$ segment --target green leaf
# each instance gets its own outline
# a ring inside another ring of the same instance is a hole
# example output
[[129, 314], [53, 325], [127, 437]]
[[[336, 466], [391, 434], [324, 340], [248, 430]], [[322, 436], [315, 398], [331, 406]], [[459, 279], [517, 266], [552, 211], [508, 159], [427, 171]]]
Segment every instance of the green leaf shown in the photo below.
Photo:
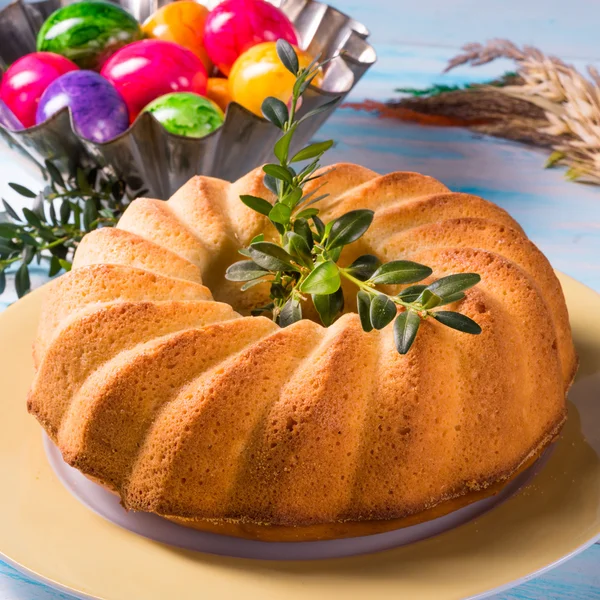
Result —
[[17, 237], [23, 242], [30, 245], [35, 246], [37, 245], [37, 241], [30, 234], [25, 231], [20, 231], [17, 233]]
[[322, 239], [325, 232], [326, 227], [324, 223], [319, 217], [315, 215], [312, 218], [314, 224], [318, 235], [318, 239], [320, 240]]
[[268, 216], [271, 221], [275, 223], [279, 223], [285, 225], [289, 223], [291, 215], [291, 209], [283, 203], [277, 202], [271, 209]]
[[362, 290], [357, 293], [357, 308], [363, 330], [367, 332], [372, 331], [373, 327], [370, 316], [370, 309], [372, 298], [373, 296]]
[[88, 193], [92, 192], [88, 178], [84, 170], [79, 167], [76, 170], [76, 180], [78, 188], [84, 193]]
[[64, 259], [59, 258], [59, 262], [62, 268], [67, 272], [71, 271], [72, 265], [73, 264], [69, 261]]
[[269, 175], [265, 175], [263, 179], [263, 180], [265, 187], [275, 195], [278, 196], [279, 192], [278, 187], [278, 180], [275, 178]]
[[480, 275], [475, 273], [460, 273], [443, 277], [429, 285], [428, 289], [444, 299], [444, 298], [464, 291], [476, 285], [481, 279]]
[[360, 238], [367, 230], [371, 224], [374, 216], [374, 212], [370, 210], [353, 210], [341, 216], [332, 222], [330, 234], [327, 243], [327, 248], [333, 248], [337, 246], [343, 246], [353, 242]]
[[29, 198], [36, 198], [37, 194], [27, 188], [26, 187], [16, 183], [8, 183], [9, 186], [15, 191], [22, 196]]
[[433, 269], [415, 262], [402, 260], [396, 260], [382, 265], [372, 276], [370, 280], [374, 285], [391, 284], [403, 284], [417, 282], [431, 275]]
[[417, 335], [421, 320], [418, 314], [410, 310], [400, 313], [396, 318], [393, 328], [394, 339], [397, 350], [401, 354], [406, 354], [410, 349]]
[[320, 142], [312, 144], [308, 146], [301, 150], [293, 156], [290, 162], [297, 162], [310, 159], [317, 157], [321, 155], [330, 148], [333, 144], [333, 140], [327, 140], [329, 141]]
[[327, 255], [328, 255], [330, 259], [337, 263], [340, 257], [342, 250], [342, 246], [338, 246], [338, 247], [330, 249], [327, 251]]
[[307, 293], [320, 295], [325, 294], [333, 294], [340, 288], [341, 282], [339, 270], [336, 264], [330, 260], [320, 264], [311, 272], [300, 286], [300, 291]]
[[42, 224], [38, 216], [31, 210], [27, 208], [23, 208], [23, 213], [27, 222], [34, 227], [39, 228], [43, 225]]
[[52, 256], [50, 263], [49, 271], [48, 276], [52, 277], [59, 273], [62, 268], [59, 260], [56, 256]]
[[8, 239], [10, 240], [15, 238], [20, 226], [16, 224], [8, 223], [0, 223], [0, 238]]
[[[296, 129], [296, 124], [293, 124], [291, 128], [277, 141], [274, 147], [274, 154], [279, 161], [283, 163], [287, 162], [289, 149], [290, 144]], [[287, 106], [286, 109], [287, 112]]]
[[19, 247], [14, 244], [14, 243], [0, 239], [0, 254], [5, 255], [9, 255], [19, 250]]
[[379, 330], [384, 328], [386, 326], [393, 320], [397, 313], [397, 309], [396, 305], [387, 295], [381, 294], [376, 294], [371, 301], [370, 310], [370, 319], [374, 328]]
[[250, 244], [264, 241], [264, 234], [262, 233], [257, 235], [251, 240]]
[[544, 166], [544, 168], [551, 168], [558, 164], [559, 162], [565, 158], [565, 154], [563, 152], [555, 151], [551, 153], [551, 154], [548, 158]]
[[318, 215], [319, 211], [319, 209], [313, 208], [308, 208], [303, 210], [296, 214], [296, 219], [307, 219], [312, 217]]
[[46, 159], [45, 162], [45, 166], [52, 181], [54, 183], [63, 189], [66, 188], [65, 183], [61, 174], [59, 170], [50, 160]]
[[293, 231], [303, 238], [309, 248], [312, 249], [314, 245], [313, 235], [307, 220], [303, 217], [297, 216], [293, 223]]
[[247, 206], [253, 210], [263, 215], [268, 216], [270, 212], [273, 207], [273, 205], [266, 200], [262, 198], [250, 195], [240, 195], [240, 200]]
[[294, 188], [282, 198], [281, 202], [292, 209], [294, 209], [300, 199], [302, 195], [302, 189], [299, 187]]
[[240, 261], [233, 264], [228, 267], [225, 274], [225, 278], [230, 281], [249, 281], [266, 275], [269, 273], [264, 269], [251, 260], [243, 260], [245, 261]]
[[293, 181], [293, 177], [289, 170], [281, 165], [271, 164], [267, 164], [263, 166], [263, 171], [268, 175], [272, 177], [283, 181], [291, 185]]
[[267, 270], [275, 272], [292, 270], [297, 272], [298, 268], [294, 264], [292, 256], [284, 249], [276, 244], [269, 242], [258, 242], [253, 244], [249, 247], [249, 251], [252, 258], [258, 265]]
[[276, 43], [276, 51], [278, 56], [284, 67], [294, 75], [297, 76], [299, 69], [299, 64], [297, 55], [292, 45], [284, 39], [279, 39]]
[[0, 295], [5, 291], [6, 285], [6, 277], [4, 269], [0, 269]]
[[10, 217], [14, 220], [19, 222], [22, 220], [21, 219], [17, 213], [12, 207], [6, 200], [2, 199], [2, 202], [5, 210]]
[[263, 102], [261, 106], [261, 110], [264, 117], [280, 129], [282, 129], [289, 118], [289, 115], [287, 107], [281, 100], [273, 97], [267, 97]]
[[437, 306], [442, 302], [441, 298], [437, 294], [433, 293], [430, 289], [426, 288], [421, 294], [417, 300], [417, 302], [423, 310], [429, 310]]
[[303, 81], [302, 79], [297, 82], [299, 84], [297, 87], [295, 86], [298, 95], [302, 96], [308, 88], [316, 77], [320, 74], [320, 67], [311, 73], [307, 75], [307, 76]]
[[462, 332], [476, 335], [481, 333], [482, 329], [475, 321], [460, 313], [451, 311], [437, 311], [431, 314], [437, 320], [448, 327]]
[[54, 202], [50, 201], [49, 204], [49, 214], [51, 222], [53, 226], [58, 226], [58, 222], [54, 204]]
[[315, 116], [334, 107], [341, 99], [341, 97], [336, 97], [338, 98], [333, 99], [314, 109], [308, 112], [300, 119], [299, 123], [314, 117]]
[[381, 265], [381, 261], [376, 256], [367, 254], [359, 257], [350, 265], [344, 269], [352, 276], [362, 281], [368, 280], [379, 267]]
[[63, 200], [59, 210], [61, 222], [63, 224], [67, 224], [71, 215], [71, 203], [67, 200]]
[[444, 297], [442, 300], [440, 297], [440, 301], [439, 306], [450, 304], [457, 301], [462, 300], [465, 296], [466, 295], [462, 292], [457, 292], [459, 293], [449, 295]]
[[285, 234], [285, 240], [287, 249], [292, 256], [296, 257], [307, 266], [312, 266], [313, 262], [312, 258], [311, 251], [305, 239], [300, 235], [292, 231]]
[[93, 222], [98, 218], [98, 213], [96, 205], [95, 200], [90, 198], [85, 201], [84, 207], [83, 218], [84, 231], [90, 231], [92, 227]]
[[253, 287], [262, 283], [265, 283], [267, 280], [263, 278], [259, 278], [247, 282], [242, 285], [240, 289], [242, 290], [240, 291], [245, 291]]
[[278, 318], [278, 324], [282, 327], [286, 327], [302, 319], [302, 312], [300, 302], [295, 297], [290, 297], [282, 308]]
[[22, 261], [23, 262], [28, 265], [30, 264], [35, 256], [36, 252], [35, 248], [32, 246], [25, 246], [23, 250], [23, 254]]
[[398, 298], [406, 302], [413, 302], [417, 300], [421, 294], [427, 287], [425, 284], [420, 284], [407, 287], [398, 294]]
[[23, 297], [30, 289], [30, 284], [29, 269], [27, 263], [22, 263], [15, 275], [15, 286], [17, 294], [19, 298]]
[[334, 294], [321, 295], [313, 294], [312, 297], [313, 303], [319, 315], [324, 326], [329, 327], [335, 320], [338, 315], [343, 311], [344, 305], [344, 296], [341, 286]]

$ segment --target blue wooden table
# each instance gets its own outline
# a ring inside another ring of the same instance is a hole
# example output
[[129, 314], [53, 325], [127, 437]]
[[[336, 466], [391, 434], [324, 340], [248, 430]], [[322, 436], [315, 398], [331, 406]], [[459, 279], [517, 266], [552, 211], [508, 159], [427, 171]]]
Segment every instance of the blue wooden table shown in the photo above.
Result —
[[[338, 142], [328, 158], [333, 162], [346, 161], [357, 162], [379, 171], [416, 170], [438, 178], [455, 190], [480, 195], [503, 206], [520, 222], [530, 237], [547, 255], [554, 266], [600, 292], [600, 188], [567, 183], [560, 171], [543, 171], [546, 154], [517, 144], [479, 136], [461, 129], [437, 129], [382, 119], [373, 113], [344, 108], [338, 110], [318, 136], [335, 138]], [[427, 0], [417, 3], [407, 0], [331, 0], [339, 8], [368, 25], [380, 60], [355, 91], [352, 100], [358, 102], [365, 98], [384, 100], [394, 96], [395, 87], [420, 87], [436, 83], [457, 83], [486, 80], [509, 69], [510, 63], [491, 64], [479, 69], [464, 68], [443, 77], [439, 75], [446, 62], [464, 42], [485, 40], [492, 37], [506, 37], [517, 43], [530, 43], [579, 66], [589, 62], [600, 63], [600, 48], [597, 44], [597, 29], [600, 16], [600, 5], [591, 0], [571, 0], [566, 4], [561, 0], [507, 0], [492, 2], [476, 0]], [[600, 599], [600, 546], [596, 545], [556, 569], [493, 598], [497, 600], [519, 599], [546, 600], [562, 599], [583, 600]], [[0, 600], [56, 600], [68, 597], [32, 581], [0, 561]], [[37, 175], [24, 161], [0, 148], [0, 195], [13, 199], [6, 182], [15, 181], [35, 187]], [[0, 309], [15, 300], [10, 283], [6, 292], [0, 299]], [[34, 273], [33, 282], [36, 286], [45, 280], [43, 273]]]

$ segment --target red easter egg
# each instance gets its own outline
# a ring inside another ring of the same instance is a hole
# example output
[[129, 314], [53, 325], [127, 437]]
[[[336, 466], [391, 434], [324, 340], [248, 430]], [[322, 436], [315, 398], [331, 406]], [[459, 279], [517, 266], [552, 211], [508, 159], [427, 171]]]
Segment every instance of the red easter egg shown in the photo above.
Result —
[[2, 79], [0, 86], [0, 97], [25, 127], [34, 126], [36, 113], [40, 98], [48, 86], [61, 75], [79, 69], [72, 61], [58, 54], [47, 52], [35, 52], [26, 55], [14, 62], [7, 70]]
[[205, 27], [204, 38], [205, 47], [211, 59], [224, 74], [228, 75], [234, 62], [243, 52], [260, 43], [284, 39], [293, 45], [298, 45], [297, 35], [291, 22], [281, 10], [263, 0], [226, 0], [214, 8], [208, 16]]
[[171, 92], [193, 92], [205, 96], [207, 85], [207, 72], [200, 59], [189, 50], [175, 43], [161, 40], [143, 40], [126, 45], [110, 57], [101, 70], [101, 75], [108, 79], [118, 90], [127, 104], [132, 122], [145, 106], [158, 97]]

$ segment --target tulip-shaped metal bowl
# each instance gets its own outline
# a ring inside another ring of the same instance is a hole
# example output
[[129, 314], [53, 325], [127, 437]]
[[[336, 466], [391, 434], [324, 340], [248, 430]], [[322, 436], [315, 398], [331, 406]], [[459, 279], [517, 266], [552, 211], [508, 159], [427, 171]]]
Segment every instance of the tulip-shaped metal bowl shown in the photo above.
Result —
[[[69, 110], [65, 108], [43, 123], [20, 131], [13, 131], [0, 125], [0, 135], [38, 163], [50, 158], [64, 172], [92, 163], [109, 168], [135, 188], [142, 186], [154, 197], [166, 199], [191, 177], [198, 174], [233, 180], [259, 165], [272, 160], [272, 148], [280, 132], [273, 125], [233, 101], [228, 106], [223, 126], [206, 137], [198, 139], [171, 134], [149, 113], [142, 113], [125, 133], [105, 143], [96, 143], [85, 139], [76, 132]], [[376, 59], [375, 52], [366, 40], [369, 32], [363, 25], [331, 7], [313, 0], [282, 0], [280, 7], [294, 23], [300, 39], [300, 46], [314, 56], [319, 55], [324, 59], [336, 56], [326, 65], [320, 87], [311, 86], [304, 95], [300, 115], [328, 102], [336, 96], [345, 97]], [[33, 3], [17, 0], [0, 11], [0, 62], [4, 68], [20, 57], [36, 50], [36, 34], [46, 17], [66, 2], [62, 0], [45, 0]], [[335, 108], [331, 107], [303, 123], [295, 137], [295, 148], [307, 143]], [[141, 22], [166, 2], [162, 0], [124, 0], [119, 3]]]

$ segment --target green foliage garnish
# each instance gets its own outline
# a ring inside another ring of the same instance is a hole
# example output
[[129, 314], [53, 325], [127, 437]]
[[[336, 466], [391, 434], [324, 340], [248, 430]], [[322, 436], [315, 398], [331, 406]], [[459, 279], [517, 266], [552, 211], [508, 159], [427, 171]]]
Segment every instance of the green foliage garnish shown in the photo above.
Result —
[[33, 260], [49, 262], [48, 273], [51, 277], [61, 272], [70, 270], [73, 253], [86, 233], [100, 227], [114, 226], [131, 200], [141, 194], [142, 190], [136, 193], [129, 191], [124, 182], [97, 168], [78, 169], [65, 181], [57, 167], [51, 161], [46, 161], [46, 170], [50, 183], [39, 195], [19, 184], [9, 183], [10, 187], [23, 197], [35, 200], [33, 209], [24, 208], [21, 215], [7, 202], [3, 200], [4, 218], [0, 223], [0, 294], [4, 291], [6, 284], [6, 270], [15, 263], [21, 263], [15, 275], [15, 288], [20, 298], [30, 290], [29, 266]]
[[[316, 60], [304, 69], [300, 69], [293, 46], [280, 39], [277, 43], [278, 56], [284, 65], [296, 78], [289, 108], [277, 98], [267, 98], [261, 107], [264, 116], [283, 133], [275, 145], [274, 154], [279, 162], [263, 166], [265, 186], [275, 194], [276, 200], [273, 205], [263, 198], [245, 195], [239, 197], [245, 205], [268, 218], [279, 234], [279, 243], [265, 241], [261, 234], [239, 253], [248, 258], [230, 266], [226, 273], [227, 280], [243, 282], [242, 290], [263, 282], [270, 283], [270, 303], [252, 311], [253, 315], [271, 314], [274, 321], [284, 328], [302, 319], [302, 302], [310, 297], [324, 325], [330, 326], [344, 309], [344, 297], [341, 286], [342, 278], [350, 281], [358, 288], [357, 299], [358, 314], [364, 330], [382, 329], [392, 322], [396, 347], [401, 354], [408, 352], [416, 337], [421, 321], [431, 316], [446, 326], [468, 333], [477, 334], [481, 332], [479, 325], [462, 313], [433, 309], [462, 299], [465, 291], [479, 282], [479, 275], [471, 273], [451, 275], [428, 284], [410, 285], [395, 295], [389, 295], [376, 288], [380, 285], [416, 284], [433, 274], [431, 268], [411, 261], [395, 260], [384, 264], [374, 255], [362, 255], [346, 268], [338, 264], [342, 249], [362, 237], [373, 222], [374, 212], [370, 210], [353, 210], [326, 224], [319, 217], [319, 209], [313, 206], [328, 195], [317, 195], [320, 188], [304, 194], [305, 185], [325, 174], [315, 174], [322, 156], [333, 144], [332, 140], [311, 144], [290, 156], [290, 145], [299, 123], [329, 107], [337, 98], [297, 120], [296, 111], [300, 97], [324, 64]], [[297, 169], [291, 163], [309, 161]]]

